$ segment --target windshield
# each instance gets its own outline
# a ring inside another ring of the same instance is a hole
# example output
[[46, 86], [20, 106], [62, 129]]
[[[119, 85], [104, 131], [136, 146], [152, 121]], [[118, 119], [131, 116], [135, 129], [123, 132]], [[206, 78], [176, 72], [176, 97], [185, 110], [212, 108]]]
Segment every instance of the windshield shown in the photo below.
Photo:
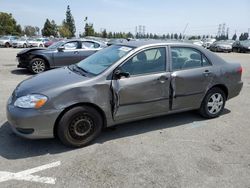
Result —
[[130, 52], [130, 51], [134, 48], [125, 46], [117, 45], [113, 45], [100, 51], [98, 52], [79, 62], [77, 65], [79, 67], [87, 72], [88, 72], [92, 74], [97, 75], [101, 73], [124, 56]]
[[1, 39], [6, 40], [8, 40], [10, 38], [6, 36], [5, 37], [1, 37]]
[[246, 45], [250, 45], [250, 40], [246, 40], [241, 42], [243, 43], [241, 44]]
[[59, 41], [59, 42], [54, 43], [47, 48], [50, 49], [56, 49], [60, 46], [64, 44], [64, 42], [63, 41]]

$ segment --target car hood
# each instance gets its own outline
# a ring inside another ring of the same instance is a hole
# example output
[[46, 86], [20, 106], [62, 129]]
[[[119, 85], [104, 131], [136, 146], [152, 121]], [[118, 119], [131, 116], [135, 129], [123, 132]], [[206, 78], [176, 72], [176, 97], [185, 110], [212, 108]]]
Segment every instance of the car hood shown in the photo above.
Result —
[[19, 84], [16, 88], [15, 92], [15, 96], [18, 97], [23, 96], [29, 94], [35, 94], [33, 93], [40, 94], [44, 94], [46, 95], [49, 91], [54, 90], [59, 90], [63, 88], [67, 88], [70, 84], [75, 84], [91, 79], [89, 78], [71, 71], [68, 67], [64, 67], [62, 68], [56, 69], [45, 72], [31, 77], [25, 80]]
[[29, 49], [25, 49], [21, 51], [18, 53], [17, 52], [17, 56], [18, 56], [28, 53], [35, 51], [39, 51], [43, 53], [45, 52], [49, 52], [53, 51], [53, 49], [41, 48], [27, 48]]
[[0, 39], [0, 42], [5, 42], [3, 43], [10, 41], [5, 39]]
[[250, 46], [250, 45], [245, 44], [241, 46], [245, 47], [243, 48], [248, 48], [249, 50]]
[[229, 44], [217, 44], [217, 46], [222, 47], [227, 47], [231, 48], [233, 46]]
[[12, 43], [25, 43], [25, 41], [13, 40]]

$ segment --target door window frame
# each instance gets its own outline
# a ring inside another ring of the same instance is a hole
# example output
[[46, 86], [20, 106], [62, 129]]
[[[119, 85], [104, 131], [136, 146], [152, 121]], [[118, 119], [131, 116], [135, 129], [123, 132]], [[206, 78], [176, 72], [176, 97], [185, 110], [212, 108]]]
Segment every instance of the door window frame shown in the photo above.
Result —
[[165, 48], [165, 70], [157, 72], [146, 73], [140, 74], [132, 75], [131, 74], [129, 78], [138, 77], [140, 76], [151, 75], [162, 73], [169, 72], [170, 68], [169, 58], [167, 57], [169, 57], [169, 53], [168, 46], [166, 45], [159, 45], [161, 46], [157, 46], [147, 47], [139, 50], [127, 58], [120, 64], [115, 68], [112, 74], [113, 74], [112, 78], [114, 81], [114, 73], [122, 66], [130, 60], [134, 58], [135, 56], [141, 52], [153, 49], [164, 48]]
[[[202, 52], [198, 49], [193, 47], [183, 46], [179, 46], [179, 45], [177, 46], [169, 46], [169, 60], [170, 64], [169, 66], [170, 68], [170, 72], [182, 71], [187, 70], [201, 68], [205, 67], [209, 67], [213, 65], [208, 57]], [[173, 70], [172, 63], [173, 65], [172, 57], [172, 53], [171, 49], [173, 48], [186, 48], [191, 49], [195, 51], [201, 55], [201, 60], [202, 66], [198, 67], [185, 68], [183, 69]], [[204, 56], [207, 61], [208, 61], [209, 65], [207, 65], [203, 66], [203, 58]]]

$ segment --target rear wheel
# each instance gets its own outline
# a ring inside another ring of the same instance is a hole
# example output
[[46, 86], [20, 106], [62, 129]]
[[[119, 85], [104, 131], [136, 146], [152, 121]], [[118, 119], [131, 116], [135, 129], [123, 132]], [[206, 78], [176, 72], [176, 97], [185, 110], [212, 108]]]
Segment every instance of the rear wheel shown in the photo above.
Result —
[[27, 44], [23, 44], [23, 48], [27, 48]]
[[11, 47], [10, 46], [10, 45], [7, 41], [5, 44], [6, 49], [7, 48]]
[[42, 43], [41, 45], [40, 43], [39, 47], [43, 47]]
[[44, 72], [47, 68], [48, 68], [44, 59], [39, 58], [35, 58], [33, 59], [32, 59], [30, 64], [29, 69], [31, 72], [36, 74]]
[[91, 107], [87, 106], [82, 106], [80, 107], [76, 107], [72, 109], [71, 109], [64, 114], [60, 120], [57, 129], [57, 135], [61, 142], [66, 145], [72, 147], [82, 147], [87, 145], [88, 144], [98, 136], [101, 132], [103, 125], [103, 121], [101, 116], [99, 112], [95, 109]]
[[223, 110], [225, 105], [226, 97], [224, 91], [219, 88], [213, 88], [209, 90], [204, 98], [199, 111], [202, 116], [208, 118], [213, 118], [217, 117], [221, 114]]

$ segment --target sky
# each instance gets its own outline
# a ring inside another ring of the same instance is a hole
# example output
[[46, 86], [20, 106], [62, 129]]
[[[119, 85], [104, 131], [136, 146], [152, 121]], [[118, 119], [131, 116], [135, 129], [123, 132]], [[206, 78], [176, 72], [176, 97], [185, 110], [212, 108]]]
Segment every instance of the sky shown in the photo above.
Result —
[[130, 32], [135, 33], [135, 27], [139, 25], [145, 25], [146, 32], [159, 34], [176, 33], [183, 33], [186, 26], [185, 35], [216, 35], [218, 30], [218, 25], [225, 23], [231, 37], [236, 31], [238, 35], [242, 32], [248, 32], [250, 25], [250, 0], [162, 0], [44, 0], [40, 1], [34, 0], [0, 0], [0, 12], [5, 12], [12, 13], [13, 16], [21, 26], [30, 25], [37, 26], [42, 29], [46, 18], [53, 19], [59, 26], [65, 18], [66, 6], [70, 5], [71, 11], [74, 17], [76, 26], [77, 34], [82, 33], [84, 29], [84, 19], [87, 15], [89, 22], [93, 23], [96, 31], [100, 31], [105, 28], [107, 31], [118, 32]]

